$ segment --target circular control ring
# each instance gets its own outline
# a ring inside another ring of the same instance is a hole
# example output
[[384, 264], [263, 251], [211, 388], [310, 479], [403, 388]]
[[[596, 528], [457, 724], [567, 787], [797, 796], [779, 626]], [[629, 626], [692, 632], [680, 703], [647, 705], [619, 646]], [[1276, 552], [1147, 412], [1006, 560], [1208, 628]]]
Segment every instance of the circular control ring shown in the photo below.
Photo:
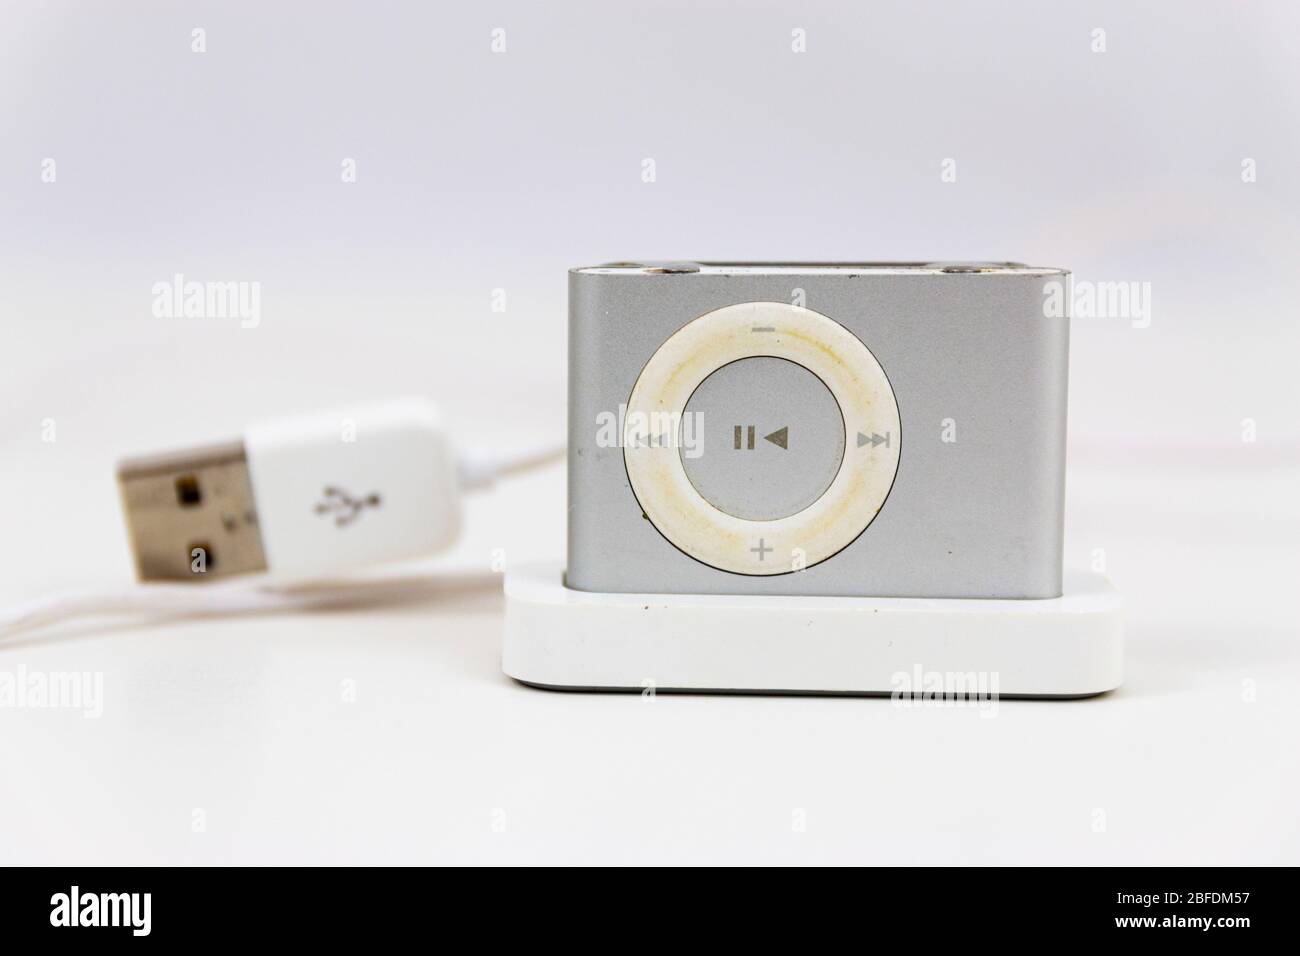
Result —
[[[646, 516], [666, 539], [686, 554], [719, 570], [750, 575], [776, 575], [812, 566], [836, 554], [859, 536], [876, 516], [889, 493], [898, 467], [901, 433], [897, 403], [885, 373], [868, 348], [842, 325], [817, 312], [783, 303], [753, 302], [728, 306], [700, 316], [677, 331], [653, 355], [638, 378], [628, 402], [623, 435], [625, 465], [633, 491]], [[822, 495], [800, 512], [774, 520], [746, 520], [719, 510], [695, 489], [681, 461], [680, 446], [692, 434], [691, 423], [681, 419], [694, 390], [716, 370], [736, 360], [756, 356], [783, 358], [805, 367], [824, 383], [840, 406], [845, 432], [844, 456], [834, 480]]]

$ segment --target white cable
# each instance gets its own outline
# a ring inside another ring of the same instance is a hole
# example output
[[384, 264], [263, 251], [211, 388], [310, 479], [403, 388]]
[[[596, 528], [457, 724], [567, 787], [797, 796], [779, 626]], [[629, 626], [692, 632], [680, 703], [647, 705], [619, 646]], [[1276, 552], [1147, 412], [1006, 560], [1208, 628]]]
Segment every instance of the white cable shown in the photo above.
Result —
[[463, 454], [459, 457], [458, 466], [461, 488], [467, 491], [481, 490], [492, 487], [499, 478], [520, 474], [536, 470], [563, 459], [567, 448], [562, 444], [549, 444], [510, 454], [491, 454], [477, 453]]
[[383, 605], [498, 586], [497, 574], [435, 574], [321, 582], [291, 587], [276, 587], [260, 579], [207, 584], [142, 584], [121, 590], [64, 592], [28, 601], [0, 611], [0, 637], [85, 616], [118, 615], [146, 618], [180, 618], [344, 606]]
[[118, 591], [85, 591], [65, 592], [41, 597], [0, 611], [0, 634], [52, 623], [75, 616], [115, 613], [128, 614], [165, 613], [169, 612], [210, 613], [216, 610], [235, 611], [285, 606], [291, 601], [286, 597], [241, 583], [205, 585], [173, 584], [149, 584]]

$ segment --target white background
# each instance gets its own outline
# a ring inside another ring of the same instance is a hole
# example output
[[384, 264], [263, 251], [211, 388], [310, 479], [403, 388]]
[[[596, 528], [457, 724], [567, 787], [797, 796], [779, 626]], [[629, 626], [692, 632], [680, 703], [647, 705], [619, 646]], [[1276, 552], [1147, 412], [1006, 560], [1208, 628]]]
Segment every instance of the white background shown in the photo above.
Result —
[[[560, 437], [564, 412], [566, 268], [622, 258], [1017, 260], [1072, 268], [1079, 280], [1150, 282], [1151, 323], [1082, 318], [1073, 323], [1067, 562], [1087, 566], [1098, 552], [1131, 605], [1127, 685], [1114, 695], [1072, 704], [1002, 702], [995, 720], [964, 710], [897, 709], [886, 700], [555, 695], [519, 687], [499, 674], [500, 601], [493, 549], [515, 562], [563, 550], [562, 470], [520, 480], [471, 505], [463, 544], [428, 567], [474, 584], [397, 608], [139, 626], [95, 620], [0, 639], [0, 670], [102, 672], [105, 714], [0, 708], [0, 863], [507, 862], [1298, 863], [1300, 507], [1297, 242], [1300, 238], [1300, 12], [1293, 3], [802, 3], [534, 4], [7, 2], [0, 12], [0, 604], [68, 588], [125, 588], [132, 574], [112, 470], [117, 456], [235, 436], [254, 418], [391, 395], [426, 394], [443, 403], [462, 441], [493, 446]], [[154, 318], [151, 287], [173, 277], [261, 283], [261, 321]], [[940, 181], [943, 159], [957, 160], [957, 182]], [[191, 52], [193, 28], [206, 29], [206, 53]], [[807, 53], [791, 52], [793, 29], [806, 30]], [[506, 53], [489, 50], [496, 27], [506, 29]], [[356, 160], [357, 182], [340, 181], [344, 159]]]

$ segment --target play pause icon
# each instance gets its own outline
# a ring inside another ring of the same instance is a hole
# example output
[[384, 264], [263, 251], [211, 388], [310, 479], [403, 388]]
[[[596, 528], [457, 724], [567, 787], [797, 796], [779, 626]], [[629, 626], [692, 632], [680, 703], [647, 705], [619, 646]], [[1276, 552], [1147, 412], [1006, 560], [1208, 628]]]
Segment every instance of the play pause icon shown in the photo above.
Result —
[[[751, 450], [755, 449], [756, 426], [751, 425], [747, 426], [735, 425], [733, 433], [733, 448]], [[789, 429], [787, 425], [763, 436], [764, 440], [782, 449], [789, 449]]]

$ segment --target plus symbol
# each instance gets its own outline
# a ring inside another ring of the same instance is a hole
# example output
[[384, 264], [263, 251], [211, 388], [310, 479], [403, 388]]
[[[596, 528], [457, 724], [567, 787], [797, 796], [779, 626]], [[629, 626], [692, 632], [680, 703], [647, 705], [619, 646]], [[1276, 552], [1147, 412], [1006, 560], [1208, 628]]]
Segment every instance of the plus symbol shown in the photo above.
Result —
[[765, 545], [765, 540], [761, 537], [757, 546], [748, 550], [757, 553], [759, 561], [764, 561], [766, 553], [776, 550], [773, 547]]

